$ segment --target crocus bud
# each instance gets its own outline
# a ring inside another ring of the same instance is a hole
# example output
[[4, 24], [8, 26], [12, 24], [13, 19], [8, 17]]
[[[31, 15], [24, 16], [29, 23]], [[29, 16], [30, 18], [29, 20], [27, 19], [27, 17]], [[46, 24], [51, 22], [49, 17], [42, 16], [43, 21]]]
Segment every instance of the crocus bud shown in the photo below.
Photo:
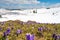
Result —
[[27, 35], [26, 33], [26, 40], [34, 40], [34, 35], [32, 35], [28, 33]]

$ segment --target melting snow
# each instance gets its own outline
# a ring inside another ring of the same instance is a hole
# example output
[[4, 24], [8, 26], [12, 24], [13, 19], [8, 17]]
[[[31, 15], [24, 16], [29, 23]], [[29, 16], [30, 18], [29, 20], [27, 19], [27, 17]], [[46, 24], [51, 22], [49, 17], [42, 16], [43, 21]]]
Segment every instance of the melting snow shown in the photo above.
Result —
[[[26, 11], [30, 11], [30, 12], [26, 12], [25, 14], [25, 11], [23, 11], [19, 12], [17, 11], [20, 15], [7, 15], [9, 14], [5, 15], [2, 15], [3, 18], [0, 18], [0, 21], [4, 21], [13, 20], [20, 20], [25, 22], [29, 20], [38, 22], [43, 23], [60, 23], [60, 11], [59, 13], [60, 9], [60, 8], [54, 8], [56, 9], [50, 8], [52, 9], [37, 9], [37, 13], [29, 13], [32, 11], [30, 10], [26, 10]], [[52, 14], [55, 13], [54, 15]], [[21, 12], [22, 12], [22, 13], [21, 14]], [[4, 19], [4, 17], [5, 17], [5, 18]]]

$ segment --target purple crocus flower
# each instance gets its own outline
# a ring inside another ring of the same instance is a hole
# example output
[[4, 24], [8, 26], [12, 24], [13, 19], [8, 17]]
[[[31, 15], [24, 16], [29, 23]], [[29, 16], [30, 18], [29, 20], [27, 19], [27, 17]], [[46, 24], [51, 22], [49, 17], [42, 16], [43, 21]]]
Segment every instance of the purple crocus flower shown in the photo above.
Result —
[[9, 27], [6, 31], [7, 35], [8, 34], [10, 33], [10, 29]]
[[57, 40], [57, 36], [58, 35], [54, 34], [51, 36], [55, 39], [53, 40]]
[[26, 39], [29, 40], [34, 40], [34, 35], [28, 34], [26, 34]]
[[43, 29], [44, 28], [40, 27], [39, 26], [38, 31], [42, 31]]
[[7, 35], [6, 31], [5, 33], [4, 31], [3, 36], [6, 37]]
[[3, 33], [4, 37], [8, 35], [10, 33], [10, 29], [9, 28]]
[[26, 37], [27, 40], [30, 40], [30, 34], [27, 34]]
[[34, 40], [34, 35], [30, 35], [30, 40]]
[[54, 40], [57, 40], [57, 36], [55, 36]]
[[19, 34], [23, 31], [19, 29], [18, 29], [17, 32], [17, 34]]
[[57, 34], [53, 34], [52, 37], [54, 38], [56, 35]]
[[3, 28], [0, 28], [0, 32], [2, 29]]
[[16, 33], [17, 37], [19, 33], [20, 35], [22, 32], [22, 30], [18, 29]]
[[58, 38], [60, 38], [59, 34], [57, 37]]
[[60, 40], [60, 35], [58, 35], [57, 38], [58, 39]]

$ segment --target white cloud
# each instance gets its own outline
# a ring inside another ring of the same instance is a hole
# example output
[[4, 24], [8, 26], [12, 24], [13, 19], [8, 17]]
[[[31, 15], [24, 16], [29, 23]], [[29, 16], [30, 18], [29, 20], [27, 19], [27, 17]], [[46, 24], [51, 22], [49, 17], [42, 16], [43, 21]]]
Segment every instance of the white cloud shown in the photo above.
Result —
[[41, 3], [39, 1], [35, 0], [4, 0], [4, 2], [10, 3], [21, 4], [34, 4]]
[[[1, 7], [3, 7], [3, 8], [41, 8], [41, 7], [45, 7], [46, 8], [46, 7], [60, 7], [60, 3], [52, 4], [46, 2], [41, 2], [36, 0], [0, 0], [0, 4], [2, 4], [0, 5]], [[22, 5], [23, 3], [24, 5]], [[27, 4], [26, 6], [25, 4]], [[15, 5], [15, 4], [17, 4]], [[3, 4], [4, 4], [4, 5]], [[6, 4], [6, 5], [5, 5]], [[33, 4], [33, 5], [32, 5]], [[1, 5], [2, 5], [2, 6]]]

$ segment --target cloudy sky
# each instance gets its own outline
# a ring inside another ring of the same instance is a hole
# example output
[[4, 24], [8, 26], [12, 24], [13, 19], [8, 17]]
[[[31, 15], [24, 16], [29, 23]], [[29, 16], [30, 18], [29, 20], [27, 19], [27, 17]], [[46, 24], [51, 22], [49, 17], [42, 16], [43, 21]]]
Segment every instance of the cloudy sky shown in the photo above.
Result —
[[35, 8], [48, 7], [56, 7], [60, 6], [60, 0], [0, 0], [0, 8], [5, 8], [12, 9], [16, 9], [29, 8]]

